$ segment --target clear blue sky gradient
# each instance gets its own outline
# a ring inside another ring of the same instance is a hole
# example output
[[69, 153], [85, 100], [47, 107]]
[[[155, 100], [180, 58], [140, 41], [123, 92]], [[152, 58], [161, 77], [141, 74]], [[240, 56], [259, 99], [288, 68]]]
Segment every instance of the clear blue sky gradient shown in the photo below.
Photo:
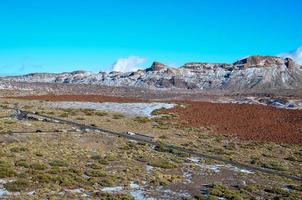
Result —
[[60, 72], [81, 69], [93, 71], [109, 70], [112, 64], [120, 57], [127, 57], [133, 55], [147, 58], [146, 67], [155, 59], [167, 64], [180, 65], [189, 61], [224, 62], [232, 62], [237, 59], [249, 55], [274, 55], [294, 49], [302, 44], [302, 0], [296, 0], [111, 0], [104, 1], [98, 0], [1, 0], [0, 5], [0, 75], [22, 74], [37, 71]]

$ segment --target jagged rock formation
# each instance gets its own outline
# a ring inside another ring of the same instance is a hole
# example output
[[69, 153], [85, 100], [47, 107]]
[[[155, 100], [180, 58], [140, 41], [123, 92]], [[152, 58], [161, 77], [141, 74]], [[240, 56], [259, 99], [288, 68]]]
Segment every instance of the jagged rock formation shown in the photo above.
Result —
[[217, 89], [237, 91], [263, 90], [278, 89], [302, 89], [302, 67], [289, 58], [284, 59], [279, 57], [265, 56], [252, 56], [240, 60], [232, 64], [216, 63], [202, 63], [196, 62], [188, 63], [178, 68], [171, 68], [158, 62], [154, 62], [151, 67], [144, 70], [140, 70], [133, 72], [122, 73], [120, 72], [113, 72], [107, 73], [103, 72], [97, 73], [92, 73], [84, 71], [77, 71], [69, 73], [61, 73], [57, 74], [45, 73], [38, 73], [12, 77], [1, 77], [0, 81], [33, 82], [62, 83], [96, 84], [110, 86], [128, 86], [152, 89], [171, 89], [175, 88], [182, 89], [191, 89], [202, 90]]

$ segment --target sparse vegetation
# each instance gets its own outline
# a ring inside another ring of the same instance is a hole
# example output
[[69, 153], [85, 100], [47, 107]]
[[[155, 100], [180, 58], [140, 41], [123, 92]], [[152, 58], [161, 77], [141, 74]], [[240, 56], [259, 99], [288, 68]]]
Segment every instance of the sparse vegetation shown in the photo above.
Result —
[[208, 190], [209, 195], [215, 196], [217, 197], [221, 197], [227, 199], [239, 200], [243, 200], [247, 198], [246, 197], [245, 195], [235, 190], [232, 190], [225, 186], [221, 184], [212, 184], [210, 187], [209, 192]]
[[36, 170], [44, 170], [48, 168], [48, 166], [47, 165], [43, 163], [37, 163], [39, 162], [30, 164], [30, 168]]
[[165, 169], [170, 169], [178, 167], [176, 166], [178, 165], [170, 161], [164, 160], [155, 160], [151, 162], [150, 165], [157, 167], [159, 167]]
[[16, 162], [15, 165], [16, 166], [24, 167], [25, 168], [29, 168], [30, 166], [30, 165], [27, 161], [23, 160], [20, 160]]
[[4, 184], [4, 186], [8, 191], [15, 192], [19, 192], [24, 190], [30, 186], [30, 184], [27, 180], [23, 179], [18, 179], [18, 180], [10, 182]]
[[0, 178], [12, 177], [16, 175], [17, 173], [16, 174], [15, 170], [13, 170], [12, 166], [4, 161], [0, 161]]
[[133, 120], [139, 123], [146, 123], [151, 121], [149, 118], [145, 117], [137, 117]]
[[89, 168], [91, 169], [87, 169], [85, 172], [86, 175], [92, 177], [105, 177], [106, 175], [106, 174], [103, 170], [99, 169], [95, 169]]
[[27, 148], [23, 147], [14, 147], [10, 149], [11, 152], [18, 153], [23, 152], [29, 150]]
[[[272, 143], [241, 141], [227, 136], [213, 134], [216, 127], [189, 127], [173, 121], [179, 117], [171, 115], [162, 115], [151, 119], [142, 117], [130, 118], [113, 113], [91, 110], [61, 109], [53, 110], [46, 108], [41, 109], [34, 105], [30, 109], [39, 112], [56, 116], [64, 115], [82, 123], [120, 132], [128, 129], [138, 133], [147, 133], [154, 137], [159, 144], [155, 146], [127, 140], [122, 138], [89, 132], [82, 134], [78, 132], [70, 133], [60, 132], [37, 134], [1, 134], [0, 165], [0, 178], [9, 181], [2, 185], [9, 191], [21, 191], [19, 199], [27, 199], [26, 193], [34, 190], [33, 199], [44, 199], [48, 198], [61, 199], [67, 196], [73, 199], [78, 199], [82, 198], [83, 193], [68, 192], [79, 188], [89, 195], [91, 199], [131, 199], [131, 196], [123, 193], [130, 191], [129, 184], [136, 179], [141, 188], [158, 188], [167, 189], [169, 185], [173, 184], [181, 187], [185, 185], [189, 188], [202, 178], [209, 186], [206, 191], [207, 197], [201, 193], [191, 199], [217, 199], [218, 197], [228, 199], [256, 199], [260, 197], [267, 199], [301, 199], [301, 186], [290, 181], [276, 176], [268, 176], [263, 173], [256, 173], [247, 175], [240, 173], [240, 181], [234, 181], [234, 177], [238, 176], [239, 172], [229, 170], [222, 184], [212, 184], [213, 170], [209, 169], [203, 170], [202, 165], [211, 165], [224, 164], [210, 159], [203, 159], [199, 161], [192, 161], [188, 159], [193, 156], [173, 148], [177, 146], [207, 154], [218, 155], [224, 158], [255, 166], [260, 166], [286, 172], [285, 173], [302, 177], [302, 173], [299, 167], [302, 156], [301, 145], [279, 145]], [[23, 121], [13, 120], [12, 124], [6, 123], [7, 119], [0, 119], [0, 125], [4, 133], [8, 130], [75, 130], [79, 128], [63, 124], [38, 121]], [[114, 187], [121, 186], [126, 189], [120, 193], [109, 194], [97, 191], [104, 187]], [[251, 184], [250, 180], [256, 180], [256, 184]], [[157, 190], [159, 197], [161, 189]], [[221, 176], [218, 171], [217, 177]]]
[[67, 161], [61, 160], [53, 160], [55, 161], [51, 161], [49, 164], [52, 166], [63, 167], [67, 167], [68, 165]]
[[109, 113], [98, 111], [97, 110], [94, 114], [97, 116], [107, 116], [108, 114]]
[[263, 162], [262, 167], [266, 168], [275, 169], [273, 170], [285, 171], [289, 169], [284, 165], [283, 166], [280, 162], [276, 162], [270, 161], [272, 162], [264, 163]]
[[126, 117], [124, 115], [120, 114], [113, 114], [112, 118], [115, 119], [120, 119]]
[[59, 115], [60, 117], [67, 118], [69, 115], [69, 113], [65, 112]]

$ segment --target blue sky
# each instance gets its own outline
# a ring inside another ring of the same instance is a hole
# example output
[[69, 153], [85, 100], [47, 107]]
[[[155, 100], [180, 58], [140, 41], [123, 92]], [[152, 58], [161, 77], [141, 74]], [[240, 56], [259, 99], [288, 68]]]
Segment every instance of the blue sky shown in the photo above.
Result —
[[91, 71], [110, 70], [113, 65], [119, 58], [138, 57], [147, 62], [138, 62], [143, 66], [148, 66], [155, 60], [168, 64], [177, 66], [190, 61], [225, 62], [232, 62], [237, 59], [249, 55], [277, 55], [294, 49], [302, 45], [302, 1], [298, 0], [170, 0], [81, 0], [0, 0], [0, 75], [22, 74], [32, 72], [58, 72], [82, 69]]

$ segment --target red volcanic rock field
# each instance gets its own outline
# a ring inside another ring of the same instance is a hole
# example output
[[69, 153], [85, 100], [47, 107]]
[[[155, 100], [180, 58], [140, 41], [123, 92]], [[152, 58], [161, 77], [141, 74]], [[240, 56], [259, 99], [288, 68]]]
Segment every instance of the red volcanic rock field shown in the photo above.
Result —
[[187, 105], [186, 108], [178, 107], [170, 109], [166, 112], [178, 114], [180, 121], [189, 126], [198, 127], [207, 126], [214, 127], [215, 133], [236, 136], [240, 139], [281, 143], [302, 144], [302, 110], [293, 110], [279, 109], [272, 107], [258, 105], [238, 104], [223, 104], [203, 102], [182, 102]]

